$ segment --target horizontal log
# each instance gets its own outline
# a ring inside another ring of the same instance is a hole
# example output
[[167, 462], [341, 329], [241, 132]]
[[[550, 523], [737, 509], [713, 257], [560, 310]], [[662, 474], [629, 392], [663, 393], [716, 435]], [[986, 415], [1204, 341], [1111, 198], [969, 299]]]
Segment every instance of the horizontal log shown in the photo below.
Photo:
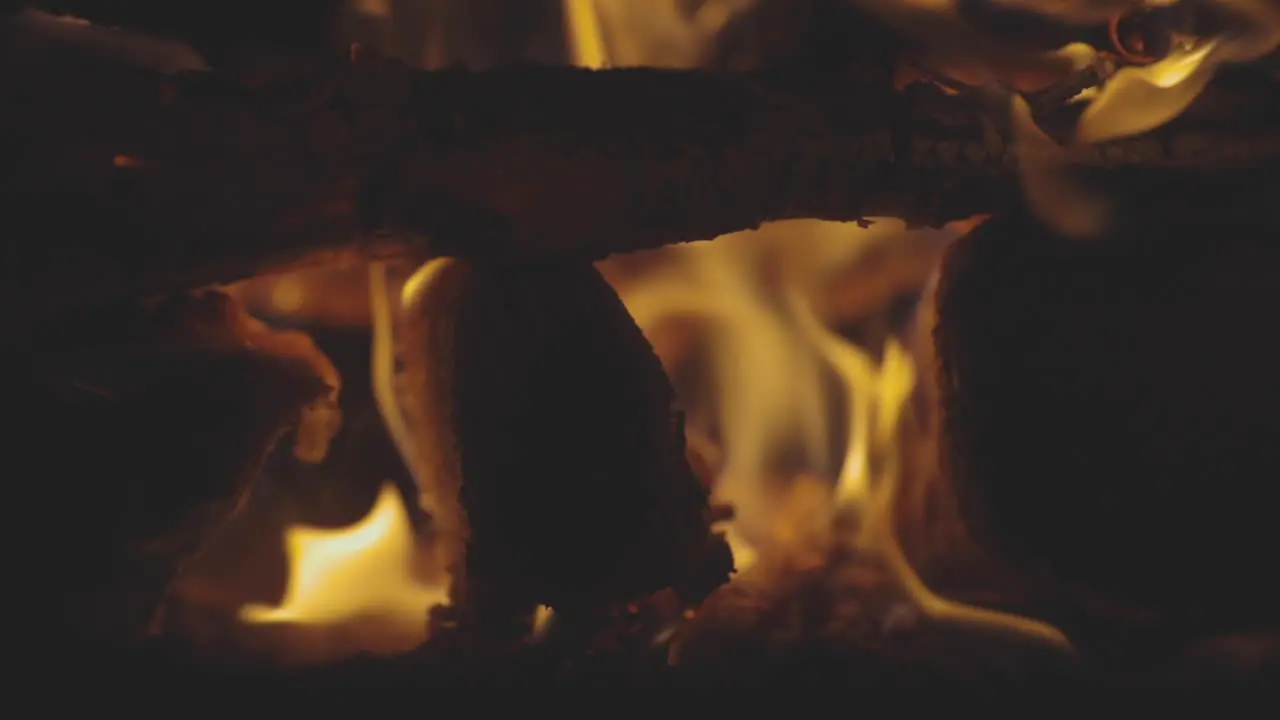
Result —
[[[164, 292], [344, 257], [362, 258], [406, 251], [494, 257], [591, 257], [710, 237], [785, 218], [848, 220], [887, 215], [929, 225], [999, 209], [1017, 185], [1009, 135], [969, 100], [922, 84], [894, 93], [890, 68], [872, 60], [838, 74], [782, 69], [736, 73], [623, 69], [603, 71], [528, 66], [481, 72], [457, 69], [418, 73], [395, 61], [365, 56], [312, 62], [288, 78], [254, 89], [215, 73], [167, 75], [114, 62], [8, 27], [1, 66], [0, 127], [11, 162], [0, 180], [0, 209], [24, 234], [9, 243], [2, 299], [18, 313], [122, 296]], [[1205, 171], [1276, 164], [1280, 146], [1274, 94], [1251, 91], [1153, 135], [1075, 152], [1079, 162], [1132, 180], [1131, 172]]]

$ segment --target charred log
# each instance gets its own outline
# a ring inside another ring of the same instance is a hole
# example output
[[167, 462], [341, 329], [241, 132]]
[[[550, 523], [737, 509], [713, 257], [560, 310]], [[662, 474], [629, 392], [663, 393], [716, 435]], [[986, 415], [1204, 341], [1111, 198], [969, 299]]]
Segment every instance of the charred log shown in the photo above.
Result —
[[412, 425], [427, 433], [414, 448], [437, 524], [454, 573], [454, 591], [463, 620], [491, 633], [499, 622], [545, 605], [580, 621], [668, 587], [693, 603], [729, 578], [733, 561], [722, 537], [712, 534], [708, 492], [690, 467], [672, 390], [658, 359], [611, 287], [588, 262], [516, 264], [446, 261], [425, 284], [411, 306], [404, 357], [414, 402], [406, 409]]
[[[32, 229], [10, 243], [3, 300], [34, 311], [121, 296], [166, 292], [349, 255], [360, 257], [406, 250], [490, 258], [597, 257], [675, 242], [707, 238], [777, 219], [801, 217], [841, 220], [890, 215], [929, 225], [997, 210], [1016, 192], [1010, 135], [967, 97], [950, 97], [927, 84], [894, 93], [891, 70], [880, 56], [837, 72], [793, 68], [734, 73], [521, 67], [490, 71], [413, 72], [398, 62], [367, 57], [313, 62], [285, 79], [253, 90], [216, 72], [169, 76], [111, 63], [68, 47], [12, 33], [6, 38], [0, 115], [11, 161], [0, 185], [0, 205], [11, 221]], [[1221, 86], [1193, 116], [1149, 136], [1076, 151], [1081, 164], [1112, 170], [1220, 169], [1274, 164], [1280, 149], [1273, 82]]]
[[1276, 590], [1265, 572], [1275, 545], [1274, 506], [1264, 497], [1280, 458], [1275, 440], [1280, 387], [1275, 381], [1276, 347], [1260, 319], [1277, 300], [1279, 251], [1266, 205], [1276, 202], [1277, 179], [1271, 174], [1240, 185], [1208, 186], [1199, 181], [1166, 182], [1139, 192], [1118, 230], [1099, 244], [1063, 241], [1021, 211], [997, 217], [976, 228], [950, 250], [937, 294], [937, 334], [948, 470], [969, 527], [987, 547], [1076, 589], [1074, 618], [1058, 618], [1086, 644], [1105, 645], [1119, 639], [1104, 626], [1120, 619], [1131, 650], [1134, 627], [1147, 627], [1152, 642], [1169, 643], [1209, 631], [1251, 630], [1275, 623]]

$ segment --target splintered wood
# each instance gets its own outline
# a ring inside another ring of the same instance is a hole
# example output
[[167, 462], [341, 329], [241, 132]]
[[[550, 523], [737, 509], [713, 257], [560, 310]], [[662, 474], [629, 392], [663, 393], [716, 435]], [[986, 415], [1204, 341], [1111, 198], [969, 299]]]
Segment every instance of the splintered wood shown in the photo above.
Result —
[[443, 527], [453, 535], [454, 595], [463, 617], [482, 622], [531, 612], [536, 605], [548, 605], [565, 618], [591, 615], [670, 586], [692, 603], [727, 580], [733, 561], [723, 538], [711, 533], [707, 491], [688, 464], [681, 415], [673, 409], [674, 395], [658, 359], [615, 293], [589, 262], [511, 264], [443, 259], [425, 270], [434, 276], [419, 284], [408, 304], [403, 354], [411, 399], [405, 413], [419, 433], [414, 466]]

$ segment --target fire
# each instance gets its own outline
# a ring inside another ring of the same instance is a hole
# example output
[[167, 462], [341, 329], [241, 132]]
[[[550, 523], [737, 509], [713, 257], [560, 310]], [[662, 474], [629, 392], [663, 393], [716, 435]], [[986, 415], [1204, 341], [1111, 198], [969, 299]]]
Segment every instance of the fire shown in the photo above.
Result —
[[[831, 547], [841, 544], [881, 559], [907, 599], [921, 613], [936, 620], [1011, 632], [1063, 648], [1071, 647], [1063, 634], [1045, 623], [949, 601], [930, 590], [911, 567], [898, 541], [894, 510], [902, 489], [900, 428], [904, 411], [917, 386], [917, 366], [910, 353], [898, 340], [887, 340], [880, 358], [829, 329], [815, 311], [811, 289], [822, 286], [832, 272], [883, 242], [901, 241], [907, 232], [899, 221], [881, 219], [869, 229], [853, 224], [791, 221], [707, 243], [671, 247], [657, 251], [660, 269], [614, 283], [621, 297], [670, 369], [679, 364], [678, 350], [662, 342], [662, 325], [680, 319], [697, 319], [711, 356], [710, 384], [719, 392], [713, 405], [687, 407], [691, 425], [718, 423], [723, 458], [715, 489], [719, 499], [734, 504], [736, 516], [726, 529], [740, 572], [764, 563], [822, 563]], [[578, 62], [601, 66], [609, 60], [598, 55], [604, 33], [576, 3], [565, 0], [571, 44]], [[822, 481], [836, 423], [823, 377], [833, 371], [843, 391], [838, 400], [848, 417], [842, 456], [830, 482]], [[802, 457], [806, 472], [779, 479], [772, 458], [788, 453]], [[837, 515], [857, 518], [852, 536], [836, 530]], [[626, 259], [603, 262], [606, 277], [623, 277], [609, 268]]]
[[1219, 67], [1229, 62], [1253, 59], [1272, 51], [1280, 42], [1280, 28], [1261, 38], [1224, 36], [1178, 46], [1169, 56], [1151, 65], [1130, 67], [1120, 71], [1103, 86], [1080, 118], [1077, 136], [1081, 143], [1094, 143], [1140, 133], [1163, 125], [1184, 112], [1207, 86]]
[[448, 588], [423, 583], [412, 575], [412, 562], [416, 549], [413, 530], [399, 492], [392, 483], [385, 483], [367, 517], [347, 528], [329, 529], [293, 525], [284, 532], [290, 569], [286, 593], [280, 606], [250, 604], [241, 608], [240, 619], [252, 624], [285, 623], [318, 626], [337, 625], [358, 618], [373, 618], [403, 627], [408, 648], [425, 640], [427, 609], [444, 602]]
[[[737, 516], [724, 527], [740, 572], [760, 576], [780, 564], [823, 562], [833, 547], [847, 547], [881, 562], [914, 610], [935, 620], [1016, 633], [1062, 649], [1071, 647], [1061, 632], [1045, 623], [950, 601], [928, 587], [905, 556], [894, 508], [919, 492], [903, 469], [903, 422], [921, 380], [920, 354], [903, 340], [890, 338], [877, 350], [856, 344], [830, 328], [813, 296], [841, 270], [886, 243], [928, 236], [939, 244], [972, 226], [964, 222], [942, 231], [908, 231], [895, 219], [878, 219], [872, 227], [811, 221], [778, 223], [711, 243], [693, 243], [654, 251], [640, 273], [622, 271], [635, 257], [603, 260], [602, 269], [671, 372], [685, 361], [688, 342], [672, 342], [665, 332], [674, 323], [693, 321], [710, 363], [698, 382], [715, 392], [686, 399], [690, 431], [715, 438], [717, 499], [734, 505]], [[248, 605], [240, 613], [245, 622], [333, 626], [370, 614], [391, 619], [424, 639], [428, 607], [447, 602], [447, 585], [424, 584], [409, 572], [416, 544], [400, 495], [387, 484], [366, 519], [340, 531], [297, 526], [286, 529], [290, 569], [287, 594], [279, 607]], [[1087, 143], [1142, 132], [1181, 114], [1221, 64], [1267, 53], [1280, 42], [1280, 19], [1262, 0], [1223, 0], [1251, 22], [1245, 30], [1176, 47], [1167, 58], [1123, 70], [1079, 99], [1091, 102], [1078, 123], [1076, 142]], [[695, 18], [681, 13], [678, 2], [615, 2], [611, 0], [563, 0], [563, 15], [573, 61], [580, 66], [695, 64], [706, 42], [733, 12], [750, 3], [738, 0], [703, 3]], [[890, 23], [953, 47], [970, 62], [984, 62], [987, 80], [1014, 71], [1083, 66], [1093, 59], [1089, 48], [1068, 47], [1051, 56], [1016, 58], [963, 26], [953, 0], [852, 0], [884, 16]], [[1104, 206], [1063, 178], [1061, 148], [1033, 126], [1026, 103], [1010, 95], [1029, 197], [1062, 224], [1086, 234], [1101, 223]], [[418, 483], [424, 509], [435, 511], [430, 470], [411, 448], [415, 434], [398, 407], [393, 332], [395, 310], [383, 267], [375, 264], [370, 275], [374, 394], [389, 431]], [[281, 287], [275, 305], [300, 306], [304, 287]], [[539, 607], [533, 636], [544, 634], [553, 615]], [[436, 262], [421, 269], [413, 282], [429, 282]]]
[[532, 637], [535, 639], [541, 639], [547, 633], [555, 613], [549, 606], [541, 605], [536, 608], [533, 622]]
[[591, 68], [602, 68], [606, 62], [604, 43], [595, 0], [564, 0], [563, 5], [567, 34], [572, 40], [572, 47], [575, 64]]
[[[672, 263], [663, 270], [619, 285], [620, 294], [643, 329], [654, 337], [660, 354], [671, 356], [672, 350], [661, 342], [661, 327], [669, 321], [693, 317], [705, 323], [713, 360], [712, 381], [719, 385], [719, 407], [690, 407], [691, 422], [714, 415], [721, 426], [724, 459], [715, 490], [721, 500], [732, 503], [739, 512], [727, 530], [740, 572], [764, 561], [761, 571], [767, 573], [772, 565], [821, 563], [830, 548], [840, 544], [883, 560], [910, 602], [928, 618], [1019, 634], [1061, 647], [1069, 646], [1061, 632], [1037, 621], [952, 602], [931, 591], [914, 571], [899, 545], [894, 510], [904, 491], [900, 458], [905, 440], [898, 434], [903, 414], [917, 387], [917, 362], [901, 341], [888, 340], [880, 358], [829, 329], [815, 311], [804, 290], [819, 285], [823, 274], [884, 242], [902, 241], [902, 223], [885, 218], [868, 230], [849, 224], [807, 222], [785, 223], [713, 242], [657, 251]], [[843, 455], [827, 483], [803, 475], [777, 481], [769, 459], [790, 449], [803, 455], [812, 472], [823, 468], [834, 421], [820, 380], [825, 370], [834, 372], [843, 390], [837, 398], [848, 416], [848, 431], [841, 440]], [[781, 290], [772, 290], [762, 282], [769, 267], [782, 267]], [[856, 531], [841, 535], [833, 521], [837, 516], [854, 517]]]
[[[893, 510], [902, 490], [899, 426], [917, 385], [917, 364], [903, 343], [890, 339], [879, 356], [830, 330], [815, 308], [812, 290], [830, 281], [834, 272], [887, 242], [900, 241], [908, 233], [900, 222], [884, 218], [871, 227], [811, 221], [783, 223], [712, 243], [689, 244], [656, 251], [660, 268], [623, 281], [616, 269], [626, 258], [603, 262], [601, 267], [671, 370], [681, 363], [679, 348], [663, 340], [662, 329], [673, 320], [696, 320], [710, 349], [711, 369], [704, 382], [715, 389], [715, 399], [687, 407], [691, 429], [719, 425], [717, 497], [736, 506], [736, 518], [725, 527], [740, 572], [768, 571], [779, 564], [822, 563], [833, 546], [844, 545], [881, 559], [911, 604], [924, 615], [943, 620], [1008, 630], [1065, 647], [1063, 635], [1042, 623], [951, 602], [932, 592], [915, 573], [899, 545]], [[405, 622], [424, 636], [427, 607], [447, 601], [447, 587], [425, 585], [410, 575], [415, 540], [398, 493], [388, 484], [365, 520], [341, 531], [292, 526], [286, 531], [290, 565], [289, 589], [280, 607], [246, 606], [241, 615], [246, 622], [339, 625], [361, 616], [378, 615]], [[414, 436], [399, 404], [395, 364], [395, 297], [382, 264], [373, 265], [369, 276], [374, 394], [389, 431], [419, 485], [423, 508], [434, 513], [431, 471], [415, 455]], [[602, 22], [606, 17], [628, 28], [624, 4], [565, 0], [564, 13], [572, 54], [578, 64], [598, 68], [610, 64], [610, 36]], [[651, 17], [646, 27], [658, 37], [707, 37], [706, 32], [657, 26]], [[773, 459], [787, 454], [798, 457], [804, 470], [780, 473]], [[412, 286], [429, 282], [440, 262], [429, 263], [408, 283]], [[552, 614], [540, 607], [533, 638], [544, 635]], [[628, 36], [632, 53], [644, 48], [643, 32]], [[854, 517], [853, 531], [837, 530], [837, 517]], [[841, 390], [833, 395], [825, 376], [834, 375]], [[942, 241], [948, 233], [914, 230]]]

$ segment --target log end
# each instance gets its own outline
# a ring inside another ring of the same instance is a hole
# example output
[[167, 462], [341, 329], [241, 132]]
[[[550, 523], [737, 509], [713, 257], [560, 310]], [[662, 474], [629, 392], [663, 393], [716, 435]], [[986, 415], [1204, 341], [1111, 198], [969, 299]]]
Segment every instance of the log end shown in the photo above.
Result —
[[[1156, 625], [1185, 632], [1246, 630], [1276, 621], [1277, 591], [1266, 570], [1277, 538], [1269, 487], [1280, 466], [1280, 444], [1276, 440], [1280, 385], [1274, 380], [1278, 349], [1265, 318], [1280, 296], [1280, 252], [1266, 228], [1268, 212], [1255, 206], [1254, 223], [1238, 208], [1191, 200], [1194, 213], [1175, 213], [1167, 202], [1127, 213], [1119, 230], [1095, 243], [1076, 243], [1056, 237], [1025, 213], [1016, 212], [990, 220], [953, 245], [945, 262], [938, 291], [936, 332], [946, 447], [943, 458], [970, 530], [989, 548]], [[1095, 604], [1064, 623], [1076, 623], [1097, 611]]]

